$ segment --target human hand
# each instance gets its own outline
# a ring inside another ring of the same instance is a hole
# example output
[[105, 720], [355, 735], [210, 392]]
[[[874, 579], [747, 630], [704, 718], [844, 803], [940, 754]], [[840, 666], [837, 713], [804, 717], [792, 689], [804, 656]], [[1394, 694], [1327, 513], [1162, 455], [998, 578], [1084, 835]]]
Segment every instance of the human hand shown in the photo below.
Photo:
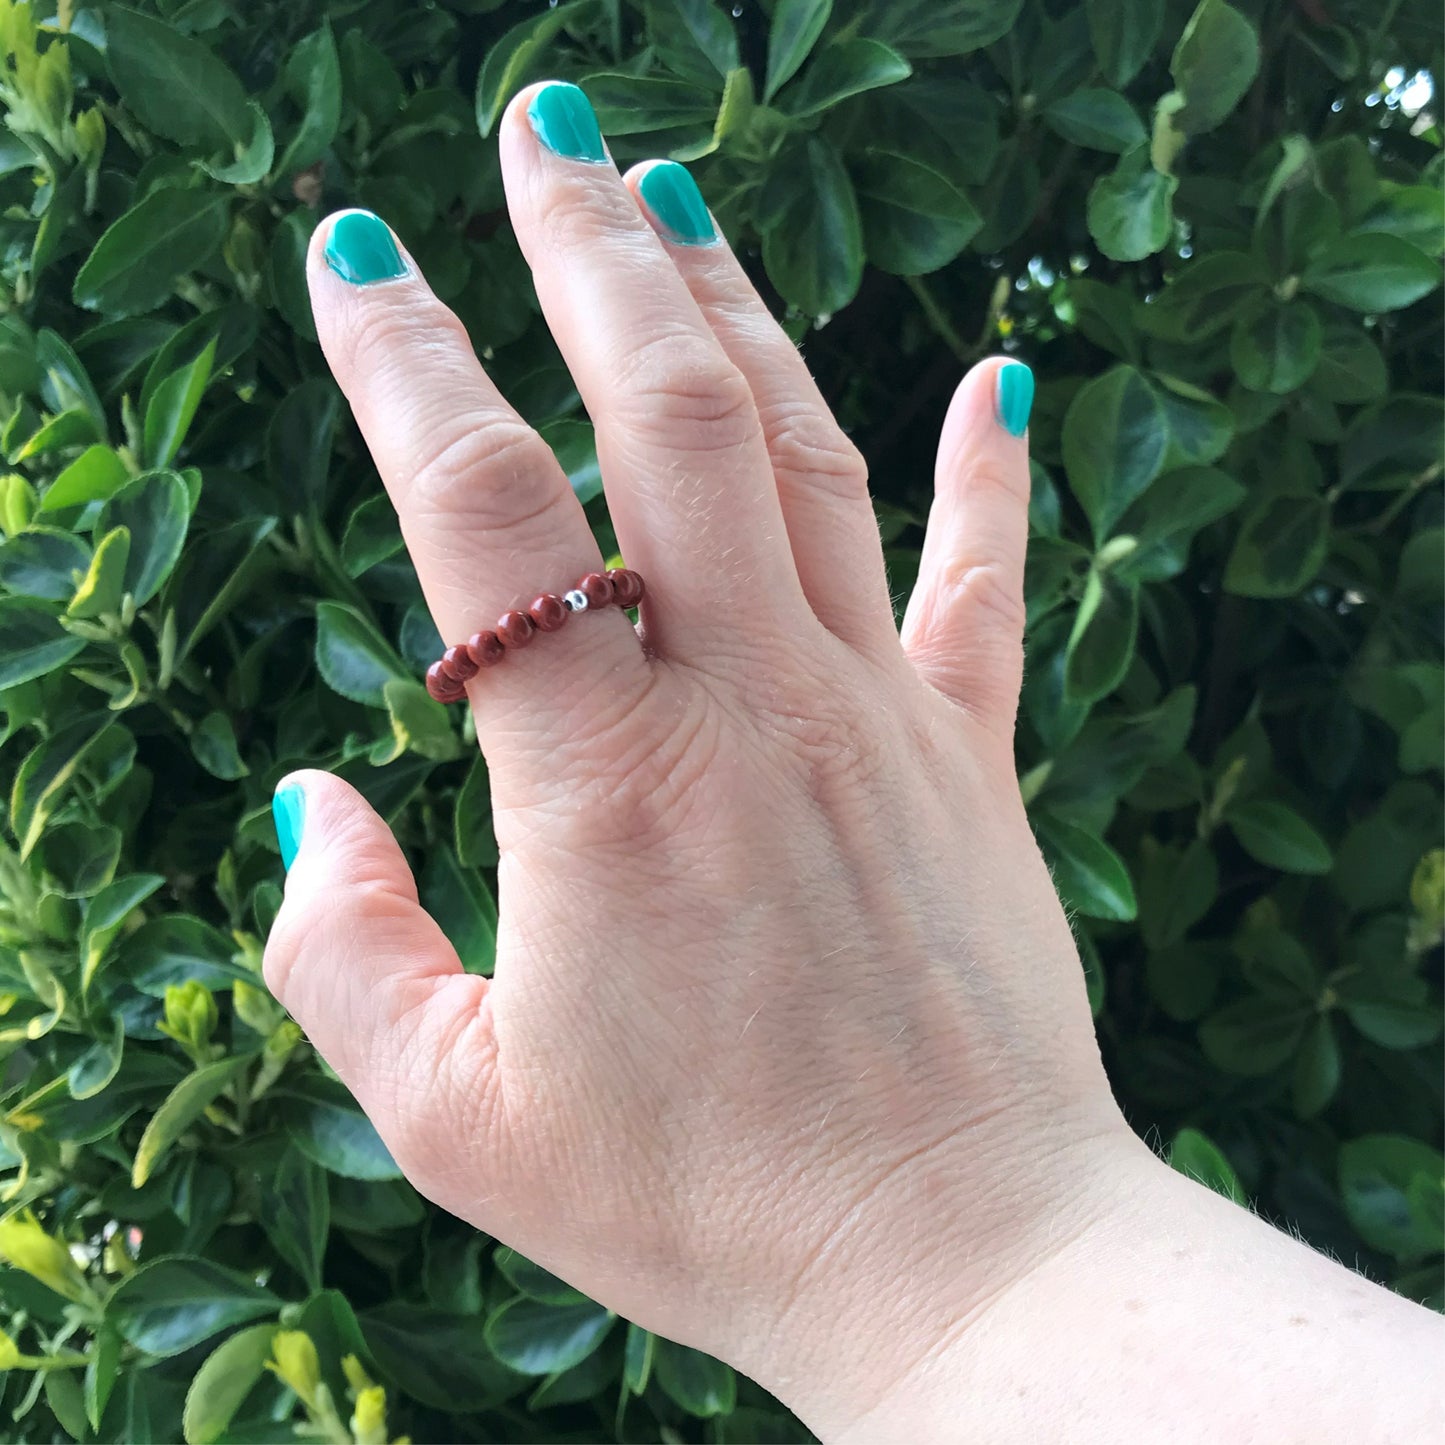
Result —
[[[1014, 776], [1011, 733], [1021, 675], [1029, 375], [1019, 364], [985, 361], [962, 382], [945, 422], [921, 572], [899, 640], [862, 464], [677, 166], [638, 167], [624, 181], [605, 158], [580, 91], [550, 84], [517, 97], [500, 132], [509, 209], [548, 321], [594, 423], [610, 511], [627, 563], [647, 579], [639, 634], [617, 608], [577, 617], [467, 686], [493, 789], [501, 912], [494, 979], [465, 975], [384, 823], [349, 785], [320, 771], [294, 774], [280, 796], [300, 841], [264, 962], [272, 988], [361, 1103], [416, 1188], [631, 1319], [732, 1361], [831, 1430], [863, 1411], [1102, 1214], [1122, 1172], [1150, 1158], [1125, 1127], [1102, 1073], [1071, 933], [1028, 825]], [[351, 212], [319, 228], [308, 271], [320, 340], [386, 483], [435, 621], [450, 643], [601, 565], [596, 542], [557, 462], [488, 381], [461, 327], [374, 218]]]

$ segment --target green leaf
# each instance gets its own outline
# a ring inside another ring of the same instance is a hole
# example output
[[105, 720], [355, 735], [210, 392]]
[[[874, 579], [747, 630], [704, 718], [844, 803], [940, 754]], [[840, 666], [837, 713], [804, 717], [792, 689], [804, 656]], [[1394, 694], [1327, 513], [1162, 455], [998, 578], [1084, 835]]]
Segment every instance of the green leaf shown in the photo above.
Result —
[[1054, 815], [1039, 817], [1037, 828], [1040, 844], [1053, 874], [1055, 886], [1066, 905], [1087, 916], [1122, 922], [1132, 921], [1137, 916], [1137, 900], [1127, 867], [1116, 851], [1100, 838]]
[[254, 982], [256, 973], [235, 961], [236, 945], [224, 934], [202, 920], [179, 912], [152, 918], [124, 939], [112, 967], [139, 991], [155, 998], [163, 998], [168, 986], [193, 979], [214, 990], [227, 988], [238, 979]]
[[493, 1358], [483, 1319], [476, 1315], [454, 1314], [395, 1300], [359, 1316], [360, 1327], [381, 1371], [390, 1376], [404, 1394], [436, 1410], [450, 1413], [478, 1411], [499, 1403], [527, 1383], [527, 1378]]
[[510, 99], [533, 75], [549, 45], [558, 32], [589, 7], [589, 0], [575, 0], [546, 10], [514, 26], [490, 47], [478, 76], [475, 98], [475, 111], [478, 128], [483, 138], [490, 135]]
[[912, 74], [912, 66], [898, 52], [876, 40], [853, 36], [832, 42], [816, 52], [797, 81], [786, 87], [778, 102], [780, 110], [798, 120], [823, 114], [850, 96], [896, 84]]
[[1377, 401], [1387, 393], [1389, 382], [1387, 368], [1379, 347], [1353, 322], [1332, 322], [1324, 327], [1320, 362], [1310, 381], [1311, 388], [1333, 403], [1354, 404]]
[[34, 526], [0, 545], [0, 584], [12, 595], [55, 601], [67, 601], [76, 589], [76, 574], [84, 575], [91, 564], [91, 552], [82, 539], [69, 532], [42, 526]]
[[851, 172], [861, 209], [863, 236], [869, 261], [882, 270], [902, 275], [920, 275], [936, 270], [956, 258], [980, 228], [982, 219], [967, 198], [939, 173], [904, 156], [869, 151], [854, 164]]
[[1123, 155], [1144, 146], [1148, 138], [1143, 125], [1131, 104], [1116, 91], [1100, 88], [1084, 88], [1053, 102], [1042, 111], [1046, 121], [1055, 132], [1067, 141], [1088, 148]]
[[234, 781], [249, 775], [250, 769], [240, 755], [232, 721], [228, 714], [217, 710], [209, 713], [198, 723], [190, 735], [191, 753], [208, 773], [225, 781]]
[[622, 72], [596, 72], [585, 77], [581, 84], [596, 112], [600, 128], [609, 136], [629, 135], [687, 127], [710, 128], [717, 111], [716, 99], [689, 83], [662, 76], [639, 76]]
[[398, 655], [358, 609], [348, 604], [325, 600], [317, 603], [316, 663], [323, 680], [336, 692], [354, 701], [377, 707], [385, 707], [385, 685], [392, 680], [414, 681]]
[[1445, 247], [1445, 193], [1433, 187], [1399, 185], [1387, 187], [1381, 197], [1355, 226], [1355, 232], [1386, 233], [1407, 241], [1430, 256], [1439, 256]]
[[653, 1365], [654, 1378], [663, 1392], [690, 1415], [701, 1418], [730, 1415], [737, 1401], [737, 1376], [730, 1366], [704, 1353], [661, 1337], [656, 1337]]
[[145, 413], [142, 459], [147, 469], [167, 467], [176, 455], [186, 435], [211, 375], [217, 348], [217, 338], [213, 337], [203, 351], [190, 363], [169, 376], [156, 387]]
[[423, 905], [446, 934], [467, 972], [490, 976], [494, 967], [498, 916], [496, 903], [479, 871], [461, 867], [449, 846], [439, 843], [430, 853], [421, 874], [419, 888]]
[[1268, 1075], [1290, 1060], [1299, 1047], [1312, 1012], [1308, 1006], [1267, 998], [1250, 998], [1228, 1006], [1207, 1018], [1199, 1029], [1200, 1043], [1208, 1060], [1224, 1072], [1249, 1077]]
[[341, 1087], [320, 1078], [305, 1079], [305, 1092], [288, 1091], [290, 1098], [285, 1115], [286, 1128], [301, 1153], [330, 1173], [354, 1180], [399, 1180], [401, 1172], [372, 1124]]
[[770, 102], [781, 86], [795, 74], [818, 40], [831, 14], [833, 0], [776, 0], [773, 10], [768, 41], [766, 73], [763, 91], [763, 103]]
[[1223, 1152], [1208, 1136], [1191, 1127], [1178, 1130], [1170, 1149], [1169, 1161], [1172, 1168], [1241, 1205], [1248, 1203], [1236, 1173]]
[[571, 1368], [590, 1355], [598, 1347], [615, 1322], [613, 1313], [590, 1301], [561, 1305], [546, 1304], [523, 1295], [505, 1302], [487, 1318], [485, 1329], [486, 1342], [496, 1357], [511, 1368], [525, 1375], [541, 1375]]
[[202, 1258], [177, 1255], [152, 1260], [121, 1280], [110, 1297], [106, 1314], [128, 1342], [149, 1355], [164, 1357], [179, 1354], [229, 1328], [275, 1313], [282, 1302], [273, 1294], [244, 1275]]
[[1127, 86], [1151, 56], [1160, 36], [1164, 15], [1163, 0], [1086, 0], [1086, 12], [1091, 40], [1103, 74], [1114, 85], [1121, 88]]
[[1090, 189], [1087, 206], [1087, 228], [1104, 255], [1115, 261], [1139, 261], [1162, 249], [1170, 237], [1173, 221], [1172, 200], [1179, 183], [1176, 177], [1159, 173], [1150, 162], [1148, 147], [1140, 147], [1123, 155], [1112, 173], [1099, 176]]
[[119, 218], [102, 235], [75, 277], [73, 299], [77, 305], [113, 316], [127, 316], [150, 310], [167, 301], [180, 277], [204, 265], [219, 248], [227, 228], [226, 198], [212, 191], [167, 188], [153, 191]]
[[1223, 0], [1201, 0], [1172, 55], [1171, 70], [1177, 89], [1184, 94], [1185, 104], [1175, 117], [1176, 127], [1191, 135], [1214, 129], [1231, 114], [1253, 83], [1260, 64], [1259, 40], [1253, 26], [1241, 13]]
[[1399, 1135], [1373, 1134], [1342, 1144], [1339, 1155], [1338, 1180], [1342, 1200], [1350, 1221], [1367, 1245], [1401, 1260], [1413, 1260], [1441, 1252], [1441, 1237], [1437, 1216], [1445, 1164], [1440, 1151], [1416, 1140]]
[[366, 499], [352, 511], [341, 541], [341, 556], [347, 575], [353, 578], [360, 577], [372, 567], [402, 551], [404, 544], [397, 519], [395, 507], [387, 495], [383, 494]]
[[129, 530], [121, 525], [107, 532], [99, 544], [83, 579], [78, 585], [67, 609], [67, 616], [86, 619], [120, 614], [125, 590], [125, 576], [129, 560], [130, 544]]
[[736, 29], [731, 17], [711, 0], [648, 0], [649, 35], [668, 70], [701, 86], [712, 88], [740, 67]]
[[251, 138], [252, 128], [248, 97], [236, 77], [208, 46], [166, 23], [115, 5], [106, 12], [106, 59], [116, 86], [129, 109], [147, 129], [181, 144], [228, 156]]
[[1442, 1022], [1440, 1010], [1426, 981], [1415, 975], [1402, 977], [1360, 972], [1338, 979], [1334, 986], [1342, 1007], [1356, 1029], [1366, 1038], [1384, 1048], [1409, 1050], [1431, 1043], [1441, 1034]]
[[236, 1056], [217, 1061], [198, 1070], [179, 1083], [151, 1118], [137, 1147], [132, 1169], [132, 1188], [141, 1188], [180, 1137], [193, 1125], [251, 1061], [248, 1056]]
[[117, 492], [103, 505], [98, 529], [106, 533], [117, 527], [125, 527], [131, 537], [124, 573], [124, 588], [140, 606], [151, 600], [168, 578], [181, 553], [189, 525], [191, 506], [190, 492], [181, 476], [174, 471], [160, 470], [141, 475]]
[[67, 1072], [66, 1079], [72, 1098], [83, 1101], [99, 1094], [109, 1086], [119, 1071], [123, 1058], [125, 1034], [123, 1020], [116, 1019], [110, 1038], [100, 1038], [74, 1060]]
[[1163, 339], [1185, 343], [1201, 341], [1230, 326], [1243, 307], [1265, 291], [1270, 277], [1260, 261], [1250, 253], [1225, 250], [1210, 254], [1188, 264], [1137, 314], [1141, 327]]
[[341, 397], [336, 385], [327, 377], [311, 375], [290, 391], [273, 412], [266, 436], [267, 472], [277, 492], [297, 512], [318, 511], [326, 501], [333, 440], [341, 412]]
[[390, 679], [383, 686], [383, 696], [393, 733], [392, 740], [379, 739], [371, 755], [374, 762], [381, 764], [392, 761], [408, 751], [440, 761], [448, 760], [460, 754], [461, 745], [453, 729], [447, 709], [430, 696], [423, 684], [413, 679]]
[[162, 875], [141, 873], [114, 880], [92, 896], [86, 908], [79, 941], [82, 972], [82, 995], [87, 991], [108, 947], [132, 912], [166, 882]]
[[1333, 864], [1331, 852], [1322, 838], [1304, 819], [1284, 804], [1263, 799], [1233, 803], [1224, 816], [1244, 848], [1258, 861], [1286, 872], [1301, 874], [1323, 874], [1329, 872]]
[[232, 1419], [254, 1387], [264, 1376], [277, 1326], [268, 1323], [246, 1327], [230, 1337], [212, 1352], [197, 1372], [186, 1394], [182, 1425], [185, 1445], [212, 1445], [224, 1435]]
[[492, 1257], [503, 1276], [519, 1291], [530, 1298], [549, 1305], [570, 1305], [585, 1302], [586, 1298], [582, 1293], [506, 1246], [498, 1246]]
[[62, 666], [85, 648], [85, 640], [65, 631], [52, 613], [22, 598], [0, 597], [0, 689], [9, 688], [33, 678], [42, 677]]
[[836, 150], [824, 138], [812, 136], [783, 150], [769, 173], [758, 201], [757, 218], [763, 229], [763, 258], [769, 276], [782, 295], [808, 316], [823, 317], [849, 304], [861, 283], [864, 258], [862, 230], [854, 188]]
[[1304, 386], [1319, 365], [1322, 349], [1323, 328], [1317, 310], [1307, 302], [1299, 299], [1280, 304], [1270, 303], [1242, 315], [1235, 324], [1231, 338], [1231, 362], [1242, 384], [1253, 390], [1283, 395]]
[[1070, 484], [1091, 523], [1096, 544], [1104, 542], [1128, 507], [1154, 482], [1164, 460], [1169, 440], [1163, 410], [1156, 393], [1141, 373], [1129, 366], [1120, 365], [1080, 388], [1065, 415], [1062, 436], [1063, 457]]
[[246, 129], [242, 137], [234, 141], [228, 155], [224, 153], [201, 163], [203, 170], [215, 179], [234, 185], [249, 185], [263, 179], [270, 171], [274, 158], [274, 138], [267, 114], [255, 100], [248, 100]]
[[629, 1321], [627, 1328], [623, 1372], [624, 1383], [633, 1394], [640, 1395], [645, 1391], [652, 1369], [658, 1337]]
[[1329, 1016], [1321, 1015], [1310, 1023], [1295, 1059], [1291, 1090], [1291, 1097], [1297, 1117], [1306, 1119], [1318, 1114], [1337, 1094], [1341, 1072], [1341, 1060], [1334, 1026]]
[[1138, 627], [1139, 600], [1137, 587], [1117, 574], [1090, 571], [1066, 647], [1063, 692], [1067, 701], [1090, 704], [1111, 693], [1121, 682], [1133, 657]]
[[1228, 958], [1228, 950], [1220, 945], [1203, 942], [1180, 942], [1150, 953], [1146, 961], [1146, 978], [1150, 994], [1168, 1016], [1178, 1022], [1192, 1022], [1207, 1012], [1213, 1004]]
[[1301, 278], [1303, 287], [1317, 296], [1357, 311], [1375, 313], [1399, 310], [1430, 294], [1441, 283], [1440, 265], [1410, 243], [1393, 235], [1378, 233], [1344, 237], [1319, 251], [1305, 268]]
[[261, 1193], [259, 1213], [260, 1222], [277, 1253], [299, 1273], [312, 1293], [322, 1288], [322, 1263], [330, 1227], [330, 1212], [326, 1175], [317, 1165], [297, 1150], [288, 1150], [283, 1156], [271, 1186]]
[[1287, 495], [1264, 500], [1247, 514], [1225, 569], [1224, 588], [1237, 595], [1262, 598], [1294, 596], [1312, 581], [1323, 563], [1329, 547], [1331, 512], [1329, 502], [1323, 497]]
[[52, 511], [110, 497], [130, 480], [130, 473], [117, 453], [108, 446], [96, 444], [89, 447], [60, 473], [41, 496], [40, 510]]
[[893, 45], [902, 53], [913, 58], [961, 56], [984, 48], [1003, 38], [1018, 21], [1024, 0], [874, 0], [873, 12], [867, 24], [868, 34]]
[[1187, 565], [1190, 542], [1201, 529], [1241, 505], [1247, 494], [1246, 489], [1223, 471], [1208, 467], [1188, 467], [1163, 474], [1124, 516], [1118, 528], [1121, 535], [1136, 537], [1137, 547], [1113, 569], [1121, 579], [1136, 581], [1162, 581], [1179, 574]]
[[341, 119], [341, 74], [339, 58], [329, 23], [323, 23], [321, 27], [295, 44], [285, 64], [285, 79], [288, 90], [302, 112], [302, 119], [286, 146], [276, 170], [280, 177], [289, 177], [320, 160], [336, 135]]

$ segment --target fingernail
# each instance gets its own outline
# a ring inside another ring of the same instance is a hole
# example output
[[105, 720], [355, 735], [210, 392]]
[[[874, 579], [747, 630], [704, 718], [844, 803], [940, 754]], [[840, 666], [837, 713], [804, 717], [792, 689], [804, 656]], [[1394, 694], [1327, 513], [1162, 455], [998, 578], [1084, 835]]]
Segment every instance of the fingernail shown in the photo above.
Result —
[[284, 864], [288, 872], [295, 858], [300, 843], [304, 818], [305, 798], [304, 791], [299, 783], [283, 783], [276, 791], [273, 797], [273, 813], [278, 840]]
[[367, 285], [403, 277], [408, 273], [389, 228], [373, 212], [353, 211], [339, 216], [333, 223], [324, 250], [324, 258], [331, 269], [350, 284]]
[[535, 134], [545, 146], [559, 156], [591, 163], [605, 163], [608, 159], [593, 108], [581, 88], [566, 82], [550, 82], [539, 90], [528, 105], [527, 114]]
[[1027, 428], [1035, 391], [1034, 375], [1027, 365], [1017, 362], [1010, 362], [998, 371], [996, 409], [1000, 423], [1015, 437], [1021, 437]]
[[652, 166], [644, 173], [639, 183], [639, 192], [670, 241], [687, 245], [707, 245], [718, 239], [709, 211], [696, 183], [684, 166], [672, 161], [663, 161]]

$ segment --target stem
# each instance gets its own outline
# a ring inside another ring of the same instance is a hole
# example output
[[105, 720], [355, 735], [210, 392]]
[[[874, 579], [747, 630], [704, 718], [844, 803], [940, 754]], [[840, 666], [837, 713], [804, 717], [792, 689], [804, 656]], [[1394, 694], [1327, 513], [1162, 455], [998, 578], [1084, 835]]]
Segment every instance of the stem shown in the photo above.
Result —
[[970, 365], [977, 355], [966, 344], [940, 305], [926, 286], [921, 276], [904, 277], [905, 283], [915, 296], [937, 334], [959, 361], [966, 365]]

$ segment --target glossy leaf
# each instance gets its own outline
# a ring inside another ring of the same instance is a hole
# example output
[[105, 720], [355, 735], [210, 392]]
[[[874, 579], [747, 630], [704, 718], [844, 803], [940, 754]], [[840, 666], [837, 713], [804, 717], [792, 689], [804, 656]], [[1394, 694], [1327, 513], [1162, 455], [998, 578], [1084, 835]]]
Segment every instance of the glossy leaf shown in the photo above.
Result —
[[174, 1356], [217, 1335], [220, 1331], [276, 1313], [282, 1303], [275, 1295], [242, 1274], [201, 1258], [172, 1255], [149, 1262], [119, 1282], [110, 1298], [106, 1313], [129, 1343], [153, 1356]]

